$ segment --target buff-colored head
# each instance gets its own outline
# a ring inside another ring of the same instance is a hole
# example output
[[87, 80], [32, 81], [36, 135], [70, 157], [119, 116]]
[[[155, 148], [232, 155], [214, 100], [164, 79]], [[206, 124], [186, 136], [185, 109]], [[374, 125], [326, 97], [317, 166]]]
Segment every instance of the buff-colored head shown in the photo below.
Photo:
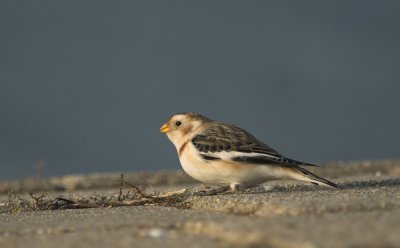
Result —
[[188, 112], [184, 112], [186, 113], [181, 113], [174, 115], [168, 119], [168, 121], [160, 128], [160, 132], [165, 133], [171, 141], [178, 148], [182, 143], [196, 135], [200, 131], [205, 128], [206, 124], [210, 122], [211, 120], [207, 118], [196, 113]]

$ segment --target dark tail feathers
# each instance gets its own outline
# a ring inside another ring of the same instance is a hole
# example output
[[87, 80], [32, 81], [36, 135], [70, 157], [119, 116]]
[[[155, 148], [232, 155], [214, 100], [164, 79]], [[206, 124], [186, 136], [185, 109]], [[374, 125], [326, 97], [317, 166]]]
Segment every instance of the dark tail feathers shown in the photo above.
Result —
[[326, 179], [316, 175], [303, 168], [299, 166], [297, 166], [297, 169], [303, 173], [307, 178], [312, 180], [311, 183], [317, 184], [321, 183], [325, 185], [330, 186], [334, 188], [339, 188], [339, 186], [337, 184]]

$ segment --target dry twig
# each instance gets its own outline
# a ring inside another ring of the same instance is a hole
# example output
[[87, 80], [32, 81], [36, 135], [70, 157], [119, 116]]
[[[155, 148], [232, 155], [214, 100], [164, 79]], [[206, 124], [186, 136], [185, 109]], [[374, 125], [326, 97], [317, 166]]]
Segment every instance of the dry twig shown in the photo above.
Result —
[[[125, 175], [121, 174], [119, 182], [119, 193], [115, 196], [100, 196], [84, 197], [76, 199], [68, 199], [63, 197], [51, 198], [47, 198], [45, 194], [38, 196], [33, 193], [29, 193], [30, 197], [34, 201], [30, 201], [12, 192], [9, 192], [8, 197], [8, 201], [0, 205], [0, 213], [5, 213], [27, 211], [54, 210], [88, 208], [111, 207], [148, 205], [169, 206], [180, 208], [186, 208], [190, 205], [185, 201], [190, 194], [188, 189], [184, 189], [176, 191], [167, 192], [152, 195], [144, 193], [142, 189], [138, 186], [130, 183], [123, 179]], [[129, 189], [126, 194], [123, 194], [123, 189], [124, 185], [129, 186]], [[135, 192], [135, 194], [130, 194], [132, 188]]]

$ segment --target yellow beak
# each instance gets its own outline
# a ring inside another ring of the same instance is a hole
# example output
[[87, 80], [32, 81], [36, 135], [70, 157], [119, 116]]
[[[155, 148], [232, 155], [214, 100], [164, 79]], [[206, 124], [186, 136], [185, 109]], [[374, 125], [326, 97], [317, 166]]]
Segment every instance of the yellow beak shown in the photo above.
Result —
[[166, 124], [168, 123], [165, 124], [160, 128], [160, 132], [163, 133], [165, 133], [169, 131], [170, 129], [168, 125]]

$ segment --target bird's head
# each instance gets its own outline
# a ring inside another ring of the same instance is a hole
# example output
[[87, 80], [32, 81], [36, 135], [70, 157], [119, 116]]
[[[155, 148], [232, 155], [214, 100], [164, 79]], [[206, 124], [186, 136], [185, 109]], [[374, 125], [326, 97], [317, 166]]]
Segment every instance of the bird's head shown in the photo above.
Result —
[[207, 123], [211, 121], [211, 120], [207, 118], [196, 113], [188, 112], [184, 112], [186, 113], [181, 113], [171, 116], [165, 124], [160, 128], [160, 132], [165, 133], [174, 145], [177, 147], [188, 139], [194, 136], [201, 130], [205, 127]]

